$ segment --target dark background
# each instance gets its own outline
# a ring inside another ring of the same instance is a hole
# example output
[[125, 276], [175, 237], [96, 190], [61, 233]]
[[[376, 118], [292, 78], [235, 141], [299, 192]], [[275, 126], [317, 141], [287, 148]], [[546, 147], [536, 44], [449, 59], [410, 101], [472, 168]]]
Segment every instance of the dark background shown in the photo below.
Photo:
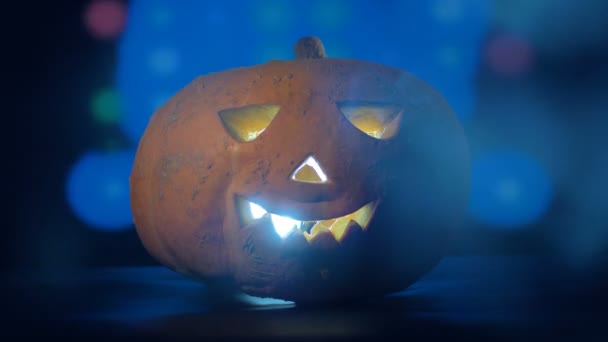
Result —
[[[565, 268], [606, 272], [608, 237], [607, 157], [608, 31], [605, 21], [607, 7], [604, 1], [493, 1], [495, 9], [479, 48], [479, 62], [472, 77], [475, 93], [474, 110], [465, 126], [473, 157], [493, 148], [513, 147], [526, 152], [545, 167], [553, 182], [553, 197], [547, 210], [538, 219], [515, 229], [496, 228], [472, 218], [449, 254], [455, 255], [544, 254], [557, 257]], [[38, 2], [12, 2], [6, 11], [10, 47], [4, 54], [15, 61], [5, 65], [7, 100], [17, 106], [4, 114], [11, 119], [4, 129], [8, 157], [4, 164], [8, 174], [5, 200], [16, 208], [8, 207], [9, 225], [5, 226], [3, 262], [8, 269], [53, 275], [82, 267], [150, 265], [156, 264], [143, 249], [133, 228], [111, 231], [93, 229], [73, 212], [66, 197], [66, 178], [71, 167], [86, 150], [107, 148], [108, 140], [116, 150], [131, 144], [118, 125], [100, 125], [90, 114], [90, 100], [96, 90], [115, 83], [118, 63], [118, 39], [98, 39], [88, 31], [82, 16], [91, 1], [43, 1]], [[515, 31], [528, 45], [532, 58], [518, 69], [521, 50], [502, 49], [508, 70], [500, 72], [488, 64], [486, 47], [494, 37]], [[378, 11], [394, 5], [395, 1], [377, 1]], [[508, 71], [509, 60], [515, 66], [513, 71]]]
[[17, 66], [7, 72], [15, 79], [10, 97], [18, 106], [17, 129], [6, 130], [14, 137], [12, 144], [16, 158], [13, 180], [10, 185], [14, 187], [16, 210], [13, 214], [16, 218], [9, 230], [8, 265], [18, 268], [52, 270], [84, 266], [152, 264], [151, 260], [140, 244], [134, 230], [110, 234], [93, 230], [73, 214], [67, 201], [65, 188], [66, 178], [71, 166], [86, 149], [103, 147], [104, 139], [113, 139], [120, 145], [126, 146], [127, 142], [118, 127], [98, 125], [89, 115], [91, 98], [97, 89], [114, 83], [116, 63], [116, 42], [95, 39], [88, 33], [83, 21], [83, 14], [89, 1], [53, 1], [55, 2], [13, 3], [13, 11], [17, 35]]

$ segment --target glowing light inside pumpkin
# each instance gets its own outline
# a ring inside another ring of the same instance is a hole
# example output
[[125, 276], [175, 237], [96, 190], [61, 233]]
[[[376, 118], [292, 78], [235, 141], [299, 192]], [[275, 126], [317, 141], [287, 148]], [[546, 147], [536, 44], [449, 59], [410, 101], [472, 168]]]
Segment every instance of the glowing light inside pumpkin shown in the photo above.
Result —
[[280, 105], [262, 104], [258, 105], [250, 105], [242, 107], [223, 110], [218, 113], [224, 126], [233, 137], [239, 141], [244, 142], [248, 142], [257, 138], [270, 124], [280, 109]]
[[313, 220], [301, 221], [285, 216], [270, 213], [261, 206], [252, 202], [245, 201], [248, 205], [241, 208], [248, 208], [248, 212], [240, 213], [243, 218], [250, 218], [249, 223], [253, 220], [257, 220], [269, 217], [275, 231], [282, 239], [294, 232], [298, 232], [303, 233], [306, 239], [310, 241], [319, 233], [323, 231], [330, 231], [336, 240], [340, 241], [351, 221], [354, 221], [363, 231], [367, 228], [375, 211], [376, 206], [376, 202], [371, 202], [352, 213], [340, 217], [321, 220]]
[[301, 221], [294, 220], [288, 217], [272, 214], [271, 215], [272, 223], [278, 235], [283, 238], [287, 236], [291, 232], [300, 227]]
[[312, 183], [325, 183], [328, 181], [328, 177], [322, 169], [317, 160], [313, 156], [309, 156], [303, 163], [299, 165], [293, 173], [291, 179], [296, 181]]
[[387, 139], [392, 137], [397, 133], [401, 115], [401, 108], [397, 106], [384, 104], [369, 104], [343, 103], [338, 105], [340, 110], [344, 115], [356, 128], [370, 136], [377, 139]]
[[[292, 231], [299, 228], [302, 222], [287, 217], [274, 214], [271, 214], [271, 219], [276, 232], [279, 236], [283, 238], [287, 236]], [[268, 212], [262, 207], [254, 203], [250, 202], [249, 205], [251, 216], [254, 220], [260, 219], [265, 216]]]
[[253, 219], [259, 219], [263, 217], [267, 212], [265, 209], [258, 205], [250, 202], [250, 206], [251, 214]]

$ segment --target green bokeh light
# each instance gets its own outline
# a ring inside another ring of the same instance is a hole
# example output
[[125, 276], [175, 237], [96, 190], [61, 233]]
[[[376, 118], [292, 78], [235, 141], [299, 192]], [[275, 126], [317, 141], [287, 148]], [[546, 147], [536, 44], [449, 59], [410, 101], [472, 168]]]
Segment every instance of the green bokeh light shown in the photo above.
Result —
[[93, 97], [91, 106], [93, 115], [96, 120], [101, 123], [110, 124], [116, 123], [119, 119], [121, 114], [121, 107], [120, 98], [117, 92], [113, 89], [106, 88], [98, 91]]
[[104, 140], [103, 145], [103, 150], [108, 151], [115, 151], [120, 149], [123, 148], [123, 144], [118, 139], [112, 138], [108, 138]]

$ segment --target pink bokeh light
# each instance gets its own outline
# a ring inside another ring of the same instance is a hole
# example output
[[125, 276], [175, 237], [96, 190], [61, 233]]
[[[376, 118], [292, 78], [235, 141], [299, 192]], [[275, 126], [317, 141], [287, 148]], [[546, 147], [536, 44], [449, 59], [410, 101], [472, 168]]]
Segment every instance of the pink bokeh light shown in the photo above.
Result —
[[534, 52], [528, 41], [521, 37], [510, 34], [499, 34], [490, 39], [485, 48], [485, 56], [486, 62], [490, 69], [498, 74], [507, 75], [520, 75], [529, 71], [534, 61]]
[[127, 15], [127, 10], [126, 6], [122, 1], [112, 0], [93, 0], [87, 7], [84, 14], [84, 22], [89, 33], [96, 38], [105, 40], [115, 38], [121, 34], [125, 27]]

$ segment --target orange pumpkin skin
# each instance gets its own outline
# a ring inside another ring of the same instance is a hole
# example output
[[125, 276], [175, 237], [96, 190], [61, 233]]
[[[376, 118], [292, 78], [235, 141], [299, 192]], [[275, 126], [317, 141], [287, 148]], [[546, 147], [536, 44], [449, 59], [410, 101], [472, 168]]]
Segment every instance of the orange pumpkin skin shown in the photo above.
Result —
[[[258, 66], [234, 69], [197, 78], [176, 94], [153, 115], [139, 144], [130, 179], [132, 212], [137, 231], [146, 249], [164, 265], [185, 275], [204, 281], [223, 280], [250, 294], [304, 302], [339, 301], [385, 294], [405, 288], [434, 266], [444, 254], [449, 237], [461, 221], [468, 202], [469, 162], [464, 133], [451, 109], [442, 96], [422, 81], [401, 70], [365, 61], [327, 58], [301, 58], [289, 61], [273, 61]], [[234, 199], [238, 196], [259, 204], [270, 212], [300, 220], [317, 220], [341, 216], [354, 211], [370, 201], [377, 201], [376, 210], [367, 228], [351, 227], [338, 243], [331, 234], [318, 234], [310, 243], [298, 232], [284, 238], [278, 237], [269, 219], [243, 225]], [[337, 105], [345, 101], [389, 103], [403, 108], [398, 133], [390, 139], [375, 139], [360, 131], [342, 114]], [[240, 142], [227, 133], [218, 113], [222, 110], [254, 104], [276, 104], [280, 109], [265, 131], [251, 142]], [[330, 181], [326, 184], [312, 184], [292, 181], [290, 174], [309, 154], [319, 161]]]

